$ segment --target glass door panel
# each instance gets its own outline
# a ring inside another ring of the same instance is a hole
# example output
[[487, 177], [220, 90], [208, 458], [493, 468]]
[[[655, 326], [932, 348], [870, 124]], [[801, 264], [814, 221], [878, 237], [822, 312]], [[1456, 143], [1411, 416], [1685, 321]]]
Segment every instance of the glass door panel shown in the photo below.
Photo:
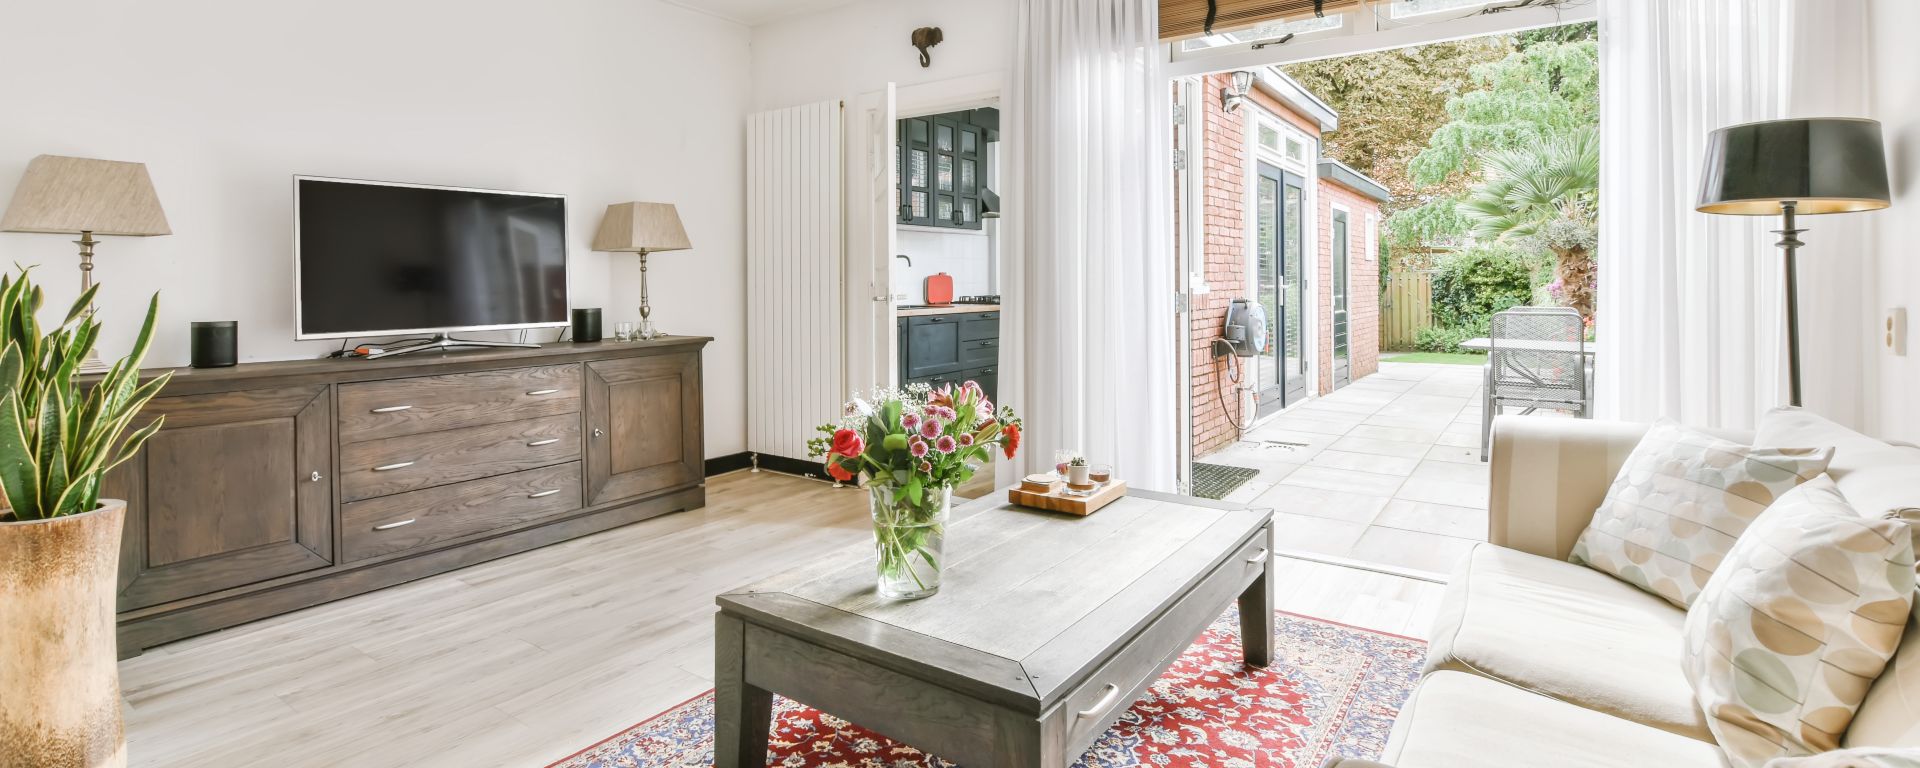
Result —
[[1285, 343], [1281, 360], [1285, 385], [1285, 401], [1288, 406], [1306, 398], [1307, 376], [1306, 363], [1308, 350], [1304, 328], [1306, 302], [1304, 296], [1306, 239], [1304, 233], [1303, 211], [1305, 207], [1304, 178], [1291, 173], [1285, 173], [1283, 186], [1284, 300]]
[[1265, 350], [1257, 359], [1258, 415], [1266, 415], [1300, 401], [1305, 394], [1302, 318], [1302, 211], [1304, 204], [1303, 179], [1261, 162], [1254, 183], [1255, 227], [1255, 293], [1269, 321]]
[[1349, 216], [1347, 212], [1336, 210], [1333, 212], [1331, 233], [1332, 285], [1333, 387], [1338, 389], [1351, 381], [1348, 308], [1350, 290]]

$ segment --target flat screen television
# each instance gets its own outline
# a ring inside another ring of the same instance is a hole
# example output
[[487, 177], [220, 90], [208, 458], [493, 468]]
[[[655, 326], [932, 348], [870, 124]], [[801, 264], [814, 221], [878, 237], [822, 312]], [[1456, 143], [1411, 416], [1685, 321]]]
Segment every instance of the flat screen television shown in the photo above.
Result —
[[296, 335], [299, 340], [567, 326], [569, 319], [565, 199], [557, 195], [302, 176], [295, 176], [295, 219]]

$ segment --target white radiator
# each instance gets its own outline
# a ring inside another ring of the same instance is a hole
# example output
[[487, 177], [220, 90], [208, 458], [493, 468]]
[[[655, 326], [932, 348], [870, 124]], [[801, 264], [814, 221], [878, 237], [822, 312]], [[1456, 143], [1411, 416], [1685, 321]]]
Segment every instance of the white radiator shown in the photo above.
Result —
[[843, 293], [842, 119], [840, 102], [829, 101], [749, 115], [747, 137], [747, 212], [748, 386], [747, 391], [748, 449], [757, 454], [807, 460], [806, 442], [816, 434], [814, 427], [836, 419], [848, 393], [844, 387], [845, 330]]

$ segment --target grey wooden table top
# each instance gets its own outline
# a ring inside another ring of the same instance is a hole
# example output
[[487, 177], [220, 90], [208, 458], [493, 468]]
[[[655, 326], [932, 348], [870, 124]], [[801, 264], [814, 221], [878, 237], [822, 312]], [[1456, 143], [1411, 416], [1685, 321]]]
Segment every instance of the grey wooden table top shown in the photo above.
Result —
[[1269, 511], [1193, 498], [1132, 490], [1125, 498], [1086, 518], [1014, 507], [999, 493], [955, 507], [947, 533], [943, 585], [939, 594], [917, 601], [886, 601], [876, 595], [872, 546], [858, 546], [823, 555], [818, 562], [718, 597], [722, 609], [795, 636], [901, 672], [1023, 708], [1044, 708], [1216, 567], [1238, 552], [1272, 518]]

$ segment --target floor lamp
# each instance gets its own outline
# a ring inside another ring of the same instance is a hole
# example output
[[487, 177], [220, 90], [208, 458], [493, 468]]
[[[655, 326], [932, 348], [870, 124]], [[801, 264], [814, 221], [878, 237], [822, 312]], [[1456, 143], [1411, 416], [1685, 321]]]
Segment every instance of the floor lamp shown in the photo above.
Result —
[[1791, 405], [1802, 405], [1800, 347], [1798, 335], [1796, 258], [1803, 229], [1796, 228], [1796, 216], [1874, 210], [1890, 205], [1890, 193], [1880, 124], [1874, 120], [1850, 118], [1812, 118], [1753, 122], [1714, 130], [1708, 137], [1706, 164], [1696, 211], [1734, 215], [1781, 215], [1783, 224], [1777, 245], [1784, 253], [1785, 299]]

